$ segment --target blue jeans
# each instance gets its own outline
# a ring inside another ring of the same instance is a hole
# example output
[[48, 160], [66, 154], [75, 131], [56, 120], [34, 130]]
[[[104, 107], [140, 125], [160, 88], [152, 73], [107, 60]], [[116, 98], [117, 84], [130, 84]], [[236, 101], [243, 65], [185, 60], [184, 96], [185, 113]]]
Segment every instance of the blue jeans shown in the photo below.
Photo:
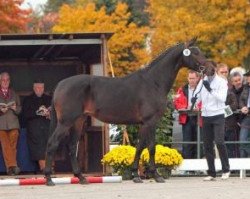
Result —
[[[250, 135], [250, 128], [246, 128], [249, 126], [250, 126], [250, 117], [248, 116], [244, 118], [241, 124], [240, 135], [239, 140], [242, 141], [248, 141], [248, 139]], [[248, 157], [250, 149], [250, 144], [240, 144], [240, 157]]]

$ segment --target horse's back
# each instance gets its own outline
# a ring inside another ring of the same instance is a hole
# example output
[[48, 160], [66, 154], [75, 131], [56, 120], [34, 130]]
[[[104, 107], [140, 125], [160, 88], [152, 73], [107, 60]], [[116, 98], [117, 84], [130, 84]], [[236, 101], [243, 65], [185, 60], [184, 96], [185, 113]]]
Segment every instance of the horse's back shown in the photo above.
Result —
[[82, 89], [86, 89], [90, 84], [90, 79], [91, 79], [89, 75], [76, 75], [62, 80], [58, 83], [55, 89], [53, 97], [53, 100], [56, 101], [59, 99], [64, 100], [62, 99], [72, 98], [80, 92], [81, 92]]

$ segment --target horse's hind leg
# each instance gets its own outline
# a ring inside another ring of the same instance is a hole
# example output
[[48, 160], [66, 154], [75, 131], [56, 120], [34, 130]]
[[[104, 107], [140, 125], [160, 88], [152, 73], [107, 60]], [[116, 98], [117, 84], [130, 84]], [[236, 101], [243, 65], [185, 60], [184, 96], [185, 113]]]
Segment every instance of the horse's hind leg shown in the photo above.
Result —
[[143, 131], [143, 127], [141, 127], [138, 134], [139, 136], [139, 140], [136, 148], [136, 152], [133, 165], [132, 167], [133, 181], [136, 183], [141, 183], [143, 182], [138, 174], [139, 161], [140, 157], [141, 154], [143, 149], [144, 149], [146, 143], [145, 140], [143, 133], [140, 133]]
[[53, 186], [54, 184], [52, 181], [51, 177], [52, 171], [52, 163], [57, 149], [59, 144], [63, 137], [67, 134], [69, 129], [71, 126], [63, 124], [59, 122], [58, 122], [57, 126], [51, 137], [49, 138], [47, 146], [46, 161], [44, 173], [47, 180], [47, 185], [49, 186]]
[[72, 130], [70, 137], [70, 141], [68, 145], [68, 146], [70, 157], [72, 168], [74, 175], [74, 176], [79, 178], [79, 183], [82, 184], [88, 184], [88, 183], [85, 177], [82, 175], [77, 158], [78, 146], [79, 140], [81, 136], [83, 127], [84, 120], [83, 118], [79, 118], [75, 123], [74, 127]]

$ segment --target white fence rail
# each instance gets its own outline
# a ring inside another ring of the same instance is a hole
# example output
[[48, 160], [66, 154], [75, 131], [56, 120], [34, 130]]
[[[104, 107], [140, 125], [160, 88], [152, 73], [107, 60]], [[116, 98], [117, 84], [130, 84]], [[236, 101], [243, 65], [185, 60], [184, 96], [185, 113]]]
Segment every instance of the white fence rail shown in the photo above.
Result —
[[[182, 164], [177, 168], [177, 170], [182, 171], [201, 171], [208, 170], [206, 159], [184, 159]], [[230, 170], [239, 170], [240, 172], [240, 178], [242, 178], [246, 176], [246, 170], [250, 170], [250, 158], [230, 158], [229, 161], [230, 166]], [[221, 170], [221, 164], [220, 159], [215, 158], [215, 167], [217, 171], [220, 170]]]

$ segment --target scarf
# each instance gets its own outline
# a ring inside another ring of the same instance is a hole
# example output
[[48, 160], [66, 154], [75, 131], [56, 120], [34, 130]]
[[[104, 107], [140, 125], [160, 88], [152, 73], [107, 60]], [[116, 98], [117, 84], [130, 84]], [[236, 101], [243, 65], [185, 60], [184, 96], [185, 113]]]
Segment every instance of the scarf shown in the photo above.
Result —
[[0, 88], [0, 97], [6, 100], [11, 98], [10, 89], [6, 89]]

